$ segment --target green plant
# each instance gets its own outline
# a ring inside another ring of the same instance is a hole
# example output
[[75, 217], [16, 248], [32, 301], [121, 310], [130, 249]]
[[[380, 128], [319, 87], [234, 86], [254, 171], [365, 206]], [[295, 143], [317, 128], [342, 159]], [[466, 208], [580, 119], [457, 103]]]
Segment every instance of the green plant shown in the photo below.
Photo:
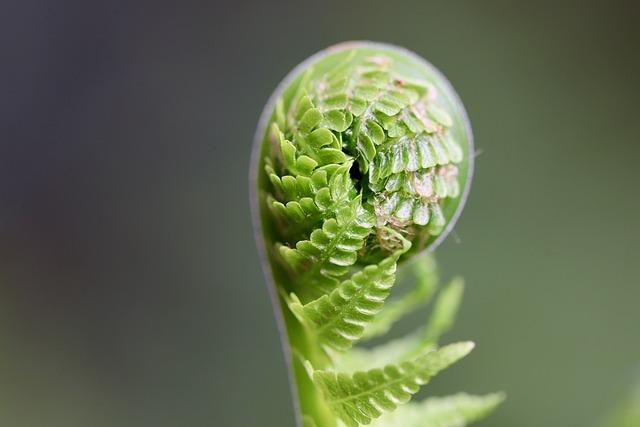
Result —
[[[437, 286], [435, 265], [425, 250], [438, 244], [452, 227], [462, 207], [470, 183], [472, 138], [464, 109], [447, 81], [429, 63], [402, 49], [373, 43], [350, 43], [329, 49], [301, 64], [280, 86], [265, 109], [257, 135], [252, 168], [254, 223], [288, 356], [300, 423], [321, 427], [372, 425], [381, 426], [462, 426], [489, 413], [503, 398], [499, 393], [480, 397], [462, 394], [406, 404], [433, 376], [469, 353], [474, 345], [469, 341], [438, 347], [439, 337], [451, 326], [462, 294], [463, 282], [456, 278], [439, 292], [426, 328], [411, 335], [373, 348], [353, 347], [357, 343], [386, 333], [401, 316], [428, 303]], [[397, 267], [414, 273], [417, 285], [405, 295], [389, 297], [395, 284]]]

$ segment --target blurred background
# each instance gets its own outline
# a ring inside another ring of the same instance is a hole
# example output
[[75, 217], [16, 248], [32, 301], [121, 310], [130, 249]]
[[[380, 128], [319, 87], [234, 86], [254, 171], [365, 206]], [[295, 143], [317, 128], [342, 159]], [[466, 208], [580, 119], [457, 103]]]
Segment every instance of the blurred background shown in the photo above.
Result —
[[[447, 75], [465, 103], [473, 124], [479, 156], [470, 200], [454, 233], [437, 252], [444, 276], [462, 274], [468, 284], [458, 323], [444, 341], [472, 338], [479, 345], [471, 356], [433, 381], [428, 393], [507, 391], [508, 401], [480, 427], [597, 426], [640, 375], [640, 226], [639, 217], [640, 94], [639, 5], [631, 1], [586, 2], [430, 1], [223, 2], [186, 0], [182, 2], [7, 0], [0, 9], [0, 427], [293, 426], [285, 366], [252, 235], [247, 181], [251, 141], [260, 111], [276, 84], [293, 66], [321, 48], [343, 40], [368, 39], [402, 45], [427, 58]], [[412, 329], [425, 315], [420, 313], [395, 328], [396, 335]]]

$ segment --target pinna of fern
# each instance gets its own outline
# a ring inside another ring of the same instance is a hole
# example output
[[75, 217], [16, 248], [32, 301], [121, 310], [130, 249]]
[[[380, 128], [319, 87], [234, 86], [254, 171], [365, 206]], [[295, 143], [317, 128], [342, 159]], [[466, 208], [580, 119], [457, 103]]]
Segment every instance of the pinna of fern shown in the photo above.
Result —
[[[439, 337], [451, 326], [462, 295], [463, 282], [456, 278], [438, 293], [425, 328], [413, 334], [372, 348], [358, 345], [370, 338], [386, 334], [400, 317], [427, 304], [436, 292], [437, 280], [432, 258], [424, 250], [433, 249], [453, 227], [466, 198], [472, 172], [472, 136], [462, 104], [444, 77], [424, 60], [403, 49], [380, 44], [359, 42], [336, 46], [305, 61], [282, 82], [265, 109], [257, 134], [252, 166], [252, 203], [256, 233], [289, 364], [298, 425], [324, 427], [372, 425], [380, 427], [463, 426], [490, 413], [504, 397], [500, 394], [477, 396], [462, 394], [409, 403], [413, 396], [434, 376], [469, 353], [474, 345], [469, 341], [440, 346]], [[396, 296], [397, 272], [412, 271], [417, 282], [412, 290]]]

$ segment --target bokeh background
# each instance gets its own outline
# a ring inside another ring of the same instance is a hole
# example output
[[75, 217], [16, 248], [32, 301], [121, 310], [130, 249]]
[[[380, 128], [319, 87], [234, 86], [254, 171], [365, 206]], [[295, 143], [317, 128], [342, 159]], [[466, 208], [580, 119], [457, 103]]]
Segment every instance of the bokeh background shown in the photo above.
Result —
[[[470, 112], [479, 152], [471, 197], [455, 232], [438, 251], [444, 275], [462, 274], [469, 284], [458, 322], [446, 340], [473, 338], [479, 345], [471, 356], [439, 377], [428, 389], [429, 393], [507, 391], [509, 400], [480, 427], [596, 426], [631, 386], [640, 364], [640, 190], [640, 101], [639, 8], [636, 1], [532, 1], [417, 1], [229, 2], [185, 0], [180, 2], [7, 0], [0, 8], [0, 427], [294, 426], [284, 363], [252, 236], [247, 183], [250, 147], [258, 115], [275, 85], [294, 65], [321, 48], [343, 40], [368, 39], [400, 44], [426, 57], [449, 77]], [[424, 318], [422, 313], [397, 326], [396, 334], [409, 330]]]

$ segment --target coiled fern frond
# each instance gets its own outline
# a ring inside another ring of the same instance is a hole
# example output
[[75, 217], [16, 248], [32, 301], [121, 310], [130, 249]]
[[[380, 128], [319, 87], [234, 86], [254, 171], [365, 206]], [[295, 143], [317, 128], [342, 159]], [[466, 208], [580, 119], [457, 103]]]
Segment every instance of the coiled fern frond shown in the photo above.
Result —
[[[501, 394], [476, 397], [463, 394], [405, 405], [429, 379], [470, 352], [474, 345], [469, 341], [438, 347], [439, 336], [451, 327], [464, 287], [458, 278], [440, 292], [424, 331], [372, 348], [352, 347], [362, 341], [386, 333], [401, 316], [424, 305], [433, 296], [437, 281], [432, 258], [420, 252], [437, 244], [452, 227], [463, 204], [471, 174], [471, 135], [462, 105], [446, 80], [429, 64], [406, 51], [383, 45], [361, 43], [338, 46], [303, 63], [283, 82], [268, 105], [259, 128], [253, 162], [254, 219], [290, 363], [300, 424], [321, 427], [373, 425], [380, 426], [462, 426], [488, 413], [501, 401]], [[417, 279], [415, 288], [401, 296], [392, 296], [398, 268], [412, 270]]]

